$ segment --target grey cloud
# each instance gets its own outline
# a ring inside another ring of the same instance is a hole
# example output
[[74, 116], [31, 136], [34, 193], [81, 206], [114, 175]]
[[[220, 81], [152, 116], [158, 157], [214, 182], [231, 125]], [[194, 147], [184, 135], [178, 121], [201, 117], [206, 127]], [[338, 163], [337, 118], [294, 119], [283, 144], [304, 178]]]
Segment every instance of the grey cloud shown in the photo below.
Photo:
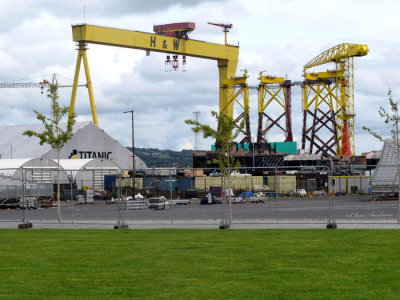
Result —
[[17, 0], [15, 1], [3, 1], [0, 5], [0, 17], [1, 21], [0, 28], [2, 31], [11, 29], [26, 20], [35, 19], [42, 13], [47, 12], [60, 18], [83, 20], [84, 14], [84, 5], [85, 7], [85, 13], [88, 18], [109, 17], [132, 15], [165, 11], [171, 7], [178, 6], [185, 8], [192, 8], [205, 3], [223, 3], [227, 0], [153, 0], [149, 1], [135, 0], [120, 0], [108, 1], [88, 0], [83, 2], [79, 0], [67, 1], [39, 0]]

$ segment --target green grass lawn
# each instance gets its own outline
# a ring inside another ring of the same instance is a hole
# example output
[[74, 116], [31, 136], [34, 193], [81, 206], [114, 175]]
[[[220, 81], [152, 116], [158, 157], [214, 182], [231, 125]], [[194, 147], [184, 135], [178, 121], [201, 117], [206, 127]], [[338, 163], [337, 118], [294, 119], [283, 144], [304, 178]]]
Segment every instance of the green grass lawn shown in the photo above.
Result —
[[204, 299], [400, 299], [400, 231], [396, 230], [0, 230], [0, 299]]

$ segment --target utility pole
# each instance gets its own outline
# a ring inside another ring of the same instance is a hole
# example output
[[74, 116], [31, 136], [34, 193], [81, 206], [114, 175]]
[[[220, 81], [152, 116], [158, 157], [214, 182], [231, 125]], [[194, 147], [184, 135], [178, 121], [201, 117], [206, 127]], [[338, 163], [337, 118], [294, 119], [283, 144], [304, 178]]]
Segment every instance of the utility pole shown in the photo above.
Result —
[[[195, 132], [195, 145], [194, 150], [200, 150], [200, 146], [199, 133], [197, 132]], [[195, 121], [198, 122], [199, 122], [199, 119], [200, 111], [197, 111], [193, 112], [193, 113], [195, 117]]]
[[133, 187], [135, 190], [135, 162], [134, 145], [134, 110], [130, 110], [128, 111], [123, 112], [126, 113], [131, 113], [132, 121], [132, 155], [132, 169], [133, 183]]

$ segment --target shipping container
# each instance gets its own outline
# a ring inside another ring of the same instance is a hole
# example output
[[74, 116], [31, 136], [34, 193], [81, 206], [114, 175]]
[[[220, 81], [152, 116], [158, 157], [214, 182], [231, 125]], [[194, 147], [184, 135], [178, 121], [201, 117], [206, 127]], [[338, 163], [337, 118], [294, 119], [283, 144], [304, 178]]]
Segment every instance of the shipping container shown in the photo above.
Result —
[[333, 181], [334, 191], [335, 193], [344, 194], [363, 194], [370, 193], [371, 176], [333, 176]]
[[273, 149], [277, 152], [280, 153], [293, 154], [297, 154], [297, 142], [293, 141], [294, 142], [277, 142], [269, 143], [272, 148]]
[[177, 183], [178, 191], [185, 191], [194, 188], [195, 184], [195, 180], [194, 177], [180, 177], [178, 178], [177, 179]]
[[274, 191], [278, 193], [287, 193], [292, 192], [296, 190], [296, 176], [288, 176], [284, 175], [286, 176], [267, 176], [267, 184], [271, 191]]
[[116, 175], [104, 175], [104, 190], [107, 191], [112, 191], [114, 188], [116, 184]]
[[[232, 176], [231, 179], [232, 190], [246, 190], [253, 189], [253, 186], [263, 186], [263, 176]], [[222, 177], [217, 177], [210, 176], [206, 177], [195, 177], [195, 187], [202, 190], [209, 191], [211, 186], [214, 187], [221, 187]], [[228, 182], [226, 178], [225, 183], [226, 187], [228, 186]]]
[[161, 178], [159, 177], [145, 177], [143, 181], [143, 185], [144, 189], [153, 189], [160, 190], [161, 188]]
[[190, 170], [185, 170], [184, 173], [185, 173], [185, 177], [189, 177], [204, 176], [204, 170], [202, 169], [188, 169]]
[[[120, 187], [118, 186], [121, 185], [121, 187], [132, 187], [133, 189], [134, 183], [134, 179], [132, 178], [123, 178], [120, 180], [116, 180], [116, 187]], [[135, 189], [143, 189], [143, 178], [135, 178]]]
[[303, 189], [308, 193], [312, 193], [318, 191], [327, 190], [327, 174], [297, 174], [296, 177], [296, 190]]
[[216, 186], [211, 186], [209, 192], [210, 190], [211, 195], [217, 197], [221, 197], [222, 195], [222, 188], [220, 186], [214, 187]]
[[169, 190], [175, 191], [177, 186], [177, 178], [175, 177], [161, 177], [161, 190], [166, 191], [171, 191]]

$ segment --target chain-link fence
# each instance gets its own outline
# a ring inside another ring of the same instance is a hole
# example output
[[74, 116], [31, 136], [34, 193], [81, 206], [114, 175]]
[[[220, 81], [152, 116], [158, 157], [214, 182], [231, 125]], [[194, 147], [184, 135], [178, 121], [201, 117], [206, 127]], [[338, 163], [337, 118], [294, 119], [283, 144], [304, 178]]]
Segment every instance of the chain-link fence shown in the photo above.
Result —
[[60, 217], [62, 223], [109, 224], [110, 226], [162, 225], [178, 224], [219, 226], [229, 224], [271, 224], [316, 223], [325, 224], [329, 222], [344, 223], [397, 223], [398, 201], [394, 199], [377, 200], [375, 195], [371, 195], [371, 179], [364, 170], [355, 175], [335, 174], [324, 166], [312, 166], [288, 170], [277, 168], [241, 168], [227, 175], [217, 169], [177, 169], [165, 168], [137, 170], [134, 179], [128, 171], [115, 173], [115, 170], [100, 169], [84, 170], [62, 170], [59, 176], [57, 168], [25, 168], [0, 170], [0, 222], [28, 222], [46, 224], [58, 224], [57, 198], [57, 186], [59, 177], [60, 191]]

